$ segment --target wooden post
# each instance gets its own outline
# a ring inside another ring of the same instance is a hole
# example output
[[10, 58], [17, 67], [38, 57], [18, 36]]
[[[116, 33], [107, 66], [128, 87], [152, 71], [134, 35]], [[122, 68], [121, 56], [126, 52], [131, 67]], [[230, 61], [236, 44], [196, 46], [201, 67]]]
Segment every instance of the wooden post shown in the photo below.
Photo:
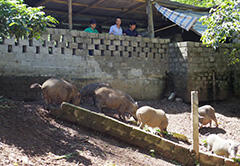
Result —
[[212, 84], [213, 88], [212, 86], [213, 90], [213, 100], [215, 103], [216, 99], [216, 80], [215, 71], [213, 71], [213, 77], [212, 75], [213, 79], [212, 82], [213, 80]]
[[197, 160], [199, 159], [199, 131], [198, 126], [199, 128], [198, 110], [198, 103], [199, 105], [198, 98], [198, 91], [191, 91], [191, 110], [192, 116], [193, 138], [193, 150], [194, 150], [196, 154]]
[[154, 26], [153, 17], [152, 4], [151, 0], [147, 0], [146, 3], [147, 3], [146, 8], [146, 12], [148, 16], [148, 34], [150, 38], [154, 38]]
[[72, 0], [68, 0], [68, 17], [69, 29], [72, 30]]

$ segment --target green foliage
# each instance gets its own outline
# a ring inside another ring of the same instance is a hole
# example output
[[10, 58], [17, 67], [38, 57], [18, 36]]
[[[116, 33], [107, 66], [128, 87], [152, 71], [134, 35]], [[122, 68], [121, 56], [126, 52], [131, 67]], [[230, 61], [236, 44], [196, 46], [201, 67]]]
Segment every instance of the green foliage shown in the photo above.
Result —
[[[212, 46], [215, 49], [219, 47], [221, 43], [225, 43], [228, 40], [232, 40], [236, 39], [240, 40], [240, 1], [238, 0], [229, 0], [222, 3], [216, 8], [212, 8], [208, 16], [204, 16], [199, 20], [203, 22], [203, 24], [208, 26], [208, 28], [203, 34], [201, 38], [202, 42], [208, 46]], [[230, 54], [231, 62], [234, 63], [239, 62], [240, 48], [238, 44], [234, 44], [236, 45], [232, 45], [232, 51]]]
[[54, 27], [58, 22], [56, 19], [50, 16], [46, 16], [44, 12], [42, 11], [43, 7], [36, 7], [38, 8], [29, 7], [25, 4], [23, 4], [23, 0], [0, 0], [0, 37], [6, 37], [10, 36], [11, 37], [15, 36], [17, 38], [24, 36], [31, 38], [40, 38], [40, 35], [45, 31], [47, 27]]
[[202, 1], [198, 0], [174, 0], [172, 1], [176, 1], [180, 3], [183, 3], [196, 6], [201, 7], [212, 7], [217, 5], [224, 1], [225, 0], [200, 0]]
[[235, 162], [240, 164], [240, 158], [233, 158], [234, 162]]
[[72, 158], [73, 157], [77, 155], [77, 152], [73, 152], [75, 153], [70, 153], [65, 155], [59, 156], [56, 157], [55, 160], [66, 159]]
[[155, 151], [156, 150], [152, 149], [149, 151], [151, 156], [154, 157], [155, 157]]
[[206, 139], [201, 141], [203, 142], [201, 143], [204, 143], [204, 146], [207, 147], [207, 140]]
[[173, 132], [162, 131], [159, 129], [155, 129], [157, 130], [155, 131], [161, 135], [162, 134], [168, 137], [171, 137], [177, 139], [177, 140], [185, 142], [190, 144], [190, 143], [188, 139], [185, 135]]

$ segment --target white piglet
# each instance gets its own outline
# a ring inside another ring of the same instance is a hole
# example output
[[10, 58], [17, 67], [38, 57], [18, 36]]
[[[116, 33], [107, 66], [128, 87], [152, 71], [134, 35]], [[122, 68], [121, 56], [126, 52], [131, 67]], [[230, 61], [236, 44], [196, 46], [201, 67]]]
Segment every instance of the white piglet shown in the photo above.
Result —
[[215, 134], [211, 134], [207, 137], [207, 141], [208, 149], [209, 151], [213, 151], [216, 154], [221, 156], [230, 157], [228, 156], [236, 157], [237, 151], [238, 151], [238, 147], [240, 144], [235, 142], [236, 141], [230, 140], [226, 140]]

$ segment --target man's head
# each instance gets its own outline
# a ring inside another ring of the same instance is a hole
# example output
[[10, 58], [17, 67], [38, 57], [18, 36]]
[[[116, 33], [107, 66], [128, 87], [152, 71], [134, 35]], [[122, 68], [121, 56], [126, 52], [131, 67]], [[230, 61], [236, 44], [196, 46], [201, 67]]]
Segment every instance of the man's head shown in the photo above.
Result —
[[116, 17], [116, 23], [115, 21], [116, 25], [120, 26], [121, 24], [121, 18], [120, 17]]
[[135, 30], [136, 26], [136, 22], [135, 21], [131, 21], [129, 25], [130, 25], [130, 28], [132, 31]]
[[95, 19], [91, 19], [90, 22], [90, 27], [93, 29], [97, 28], [96, 27], [96, 20]]

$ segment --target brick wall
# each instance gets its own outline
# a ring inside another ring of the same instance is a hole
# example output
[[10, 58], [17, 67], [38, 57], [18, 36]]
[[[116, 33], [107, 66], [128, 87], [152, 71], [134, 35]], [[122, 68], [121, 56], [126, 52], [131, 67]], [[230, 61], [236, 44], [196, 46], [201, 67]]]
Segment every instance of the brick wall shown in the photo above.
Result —
[[175, 87], [174, 87], [176, 92], [178, 96], [182, 97], [186, 101], [190, 102], [190, 92], [193, 90], [199, 90], [199, 101], [221, 100], [226, 99], [240, 92], [239, 66], [230, 66], [227, 54], [230, 50], [228, 45], [223, 45], [217, 50], [204, 46], [200, 43], [192, 42], [182, 42], [180, 43], [170, 44], [169, 51], [169, 72], [171, 73]]
[[[111, 83], [113, 87], [124, 91], [130, 94], [136, 99], [159, 99], [166, 90], [171, 91], [176, 91], [177, 95], [189, 103], [190, 99], [190, 92], [193, 90], [199, 90], [199, 101], [222, 100], [232, 96], [240, 94], [240, 66], [229, 66], [226, 53], [230, 51], [228, 45], [224, 45], [217, 50], [203, 46], [201, 43], [193, 42], [186, 42], [170, 43], [169, 39], [165, 39], [122, 36], [117, 36], [106, 34], [93, 34], [80, 31], [72, 31], [61, 29], [48, 29], [47, 33], [42, 36], [41, 40], [32, 40], [24, 39], [17, 41], [13, 39], [6, 39], [0, 43], [0, 79], [5, 81], [0, 81], [0, 95], [16, 98], [38, 99], [35, 91], [29, 91], [29, 84], [36, 82], [42, 82], [50, 77], [64, 78], [77, 85], [79, 89], [88, 83], [104, 81]], [[166, 79], [169, 75], [171, 79]]]
[[[34, 82], [41, 82], [50, 77], [58, 77], [64, 78], [76, 84], [79, 89], [88, 83], [93, 82], [105, 81], [111, 83], [113, 87], [120, 89], [128, 93], [137, 99], [154, 99], [158, 98], [162, 95], [165, 85], [165, 73], [167, 69], [168, 39], [152, 39], [140, 37], [116, 36], [105, 34], [92, 34], [80, 31], [72, 31], [60, 29], [48, 29], [48, 33], [43, 34], [41, 40], [32, 40], [24, 39], [17, 41], [13, 39], [6, 39], [0, 43], [0, 72], [1, 80], [6, 80], [0, 82], [0, 89], [11, 89], [11, 91], [7, 91], [0, 90], [0, 95], [4, 95], [17, 98], [26, 98], [25, 94], [29, 94], [27, 98], [34, 97], [35, 93], [30, 96], [29, 85]], [[16, 77], [13, 85], [6, 82], [11, 82], [14, 77]]]

